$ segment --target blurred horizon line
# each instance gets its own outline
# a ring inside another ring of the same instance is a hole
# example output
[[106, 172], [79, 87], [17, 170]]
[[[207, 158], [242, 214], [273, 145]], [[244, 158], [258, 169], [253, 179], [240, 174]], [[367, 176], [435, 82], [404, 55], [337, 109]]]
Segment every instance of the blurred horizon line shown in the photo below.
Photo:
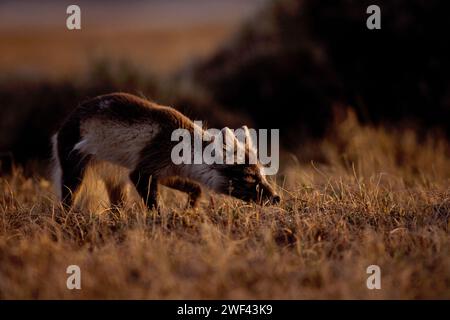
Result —
[[[235, 23], [244, 19], [260, 8], [267, 0], [248, 0], [244, 1], [234, 0], [221, 1], [217, 0], [173, 0], [169, 1], [159, 0], [144, 1], [140, 0], [132, 0], [125, 3], [116, 1], [103, 1], [99, 0], [93, 1], [82, 0], [77, 2], [81, 9], [82, 23], [82, 30], [89, 27], [127, 30], [150, 29], [162, 29], [175, 26], [202, 24], [209, 22], [222, 23]], [[66, 8], [70, 3], [50, 0], [45, 0], [38, 3], [29, 1], [12, 2], [8, 1], [0, 1], [0, 30], [5, 31], [30, 27], [55, 27], [60, 25], [62, 30], [66, 30], [65, 22], [67, 17]]]

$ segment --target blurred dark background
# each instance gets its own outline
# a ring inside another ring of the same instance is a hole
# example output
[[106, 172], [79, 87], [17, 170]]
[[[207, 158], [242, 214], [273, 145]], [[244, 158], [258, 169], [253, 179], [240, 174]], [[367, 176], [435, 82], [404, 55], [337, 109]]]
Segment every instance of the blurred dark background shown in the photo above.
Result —
[[[49, 137], [64, 117], [81, 101], [89, 97], [114, 91], [125, 91], [150, 98], [160, 103], [174, 106], [193, 118], [205, 120], [214, 127], [249, 125], [262, 128], [279, 128], [284, 149], [296, 153], [304, 142], [322, 138], [331, 132], [334, 123], [351, 107], [363, 124], [391, 127], [413, 127], [420, 134], [436, 129], [450, 137], [450, 44], [449, 37], [450, 21], [446, 16], [444, 1], [350, 1], [276, 0], [247, 1], [203, 1], [199, 0], [164, 2], [157, 1], [131, 1], [126, 12], [114, 1], [93, 1], [80, 4], [83, 14], [88, 17], [81, 31], [65, 31], [65, 2], [46, 1], [47, 12], [59, 13], [57, 24], [39, 28], [20, 21], [21, 11], [10, 2], [0, 2], [0, 18], [8, 16], [0, 25], [0, 91], [0, 150], [3, 172], [7, 171], [11, 161], [21, 164], [34, 160], [46, 160], [49, 155]], [[381, 7], [381, 30], [370, 30], [366, 28], [367, 8], [371, 3]], [[93, 19], [97, 10], [122, 17], [111, 26], [107, 15], [100, 19]]]

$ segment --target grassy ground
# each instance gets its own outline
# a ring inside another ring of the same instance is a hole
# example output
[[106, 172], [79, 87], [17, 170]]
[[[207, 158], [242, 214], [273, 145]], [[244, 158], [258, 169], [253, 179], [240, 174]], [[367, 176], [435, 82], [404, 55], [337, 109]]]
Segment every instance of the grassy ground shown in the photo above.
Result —
[[[323, 161], [315, 163], [285, 159], [283, 173], [277, 178], [285, 200], [279, 207], [260, 207], [217, 196], [205, 196], [199, 210], [184, 210], [185, 195], [167, 190], [163, 192], [164, 206], [160, 217], [131, 204], [125, 209], [113, 210], [89, 209], [64, 211], [53, 201], [50, 184], [44, 179], [26, 179], [17, 171], [13, 176], [0, 178], [0, 298], [51, 299], [114, 298], [286, 298], [290, 299], [317, 298], [450, 298], [450, 161], [448, 144], [436, 136], [418, 139], [412, 131], [390, 131], [361, 127], [351, 116], [334, 131], [333, 138], [303, 148], [299, 153], [306, 157], [319, 153]], [[366, 286], [366, 268], [373, 264], [381, 266], [382, 290], [368, 290]], [[67, 290], [66, 285], [66, 267], [74, 264], [79, 265], [82, 273], [81, 290]], [[99, 187], [95, 194], [100, 197], [102, 191]]]

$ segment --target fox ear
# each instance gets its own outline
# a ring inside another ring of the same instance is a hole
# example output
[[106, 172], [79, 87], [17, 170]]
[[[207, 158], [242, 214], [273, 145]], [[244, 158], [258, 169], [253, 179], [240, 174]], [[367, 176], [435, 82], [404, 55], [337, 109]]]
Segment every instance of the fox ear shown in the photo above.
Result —
[[249, 129], [245, 124], [242, 128], [245, 134], [245, 140], [248, 145], [250, 153], [251, 152], [257, 153], [256, 139], [256, 135], [252, 135]]
[[235, 136], [229, 127], [224, 127], [221, 131], [223, 139], [224, 139], [224, 144], [227, 145], [227, 143], [232, 142], [234, 143], [236, 141], [236, 137]]

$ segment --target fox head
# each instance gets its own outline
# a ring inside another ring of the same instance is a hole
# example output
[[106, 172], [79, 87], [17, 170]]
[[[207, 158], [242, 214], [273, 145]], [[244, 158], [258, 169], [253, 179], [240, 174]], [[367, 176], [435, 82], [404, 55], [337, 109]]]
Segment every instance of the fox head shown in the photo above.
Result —
[[[215, 164], [216, 172], [221, 176], [223, 183], [219, 184], [216, 191], [220, 193], [229, 195], [248, 202], [255, 202], [261, 204], [265, 204], [269, 203], [274, 204], [279, 203], [281, 199], [271, 184], [267, 179], [264, 173], [264, 168], [257, 158], [257, 149], [248, 128], [245, 126], [241, 128], [245, 136], [244, 142], [238, 140], [231, 130], [227, 128], [222, 129], [222, 136], [224, 140], [224, 153], [231, 144], [233, 144], [234, 162], [232, 163]], [[237, 154], [240, 150], [246, 161], [237, 161]]]

